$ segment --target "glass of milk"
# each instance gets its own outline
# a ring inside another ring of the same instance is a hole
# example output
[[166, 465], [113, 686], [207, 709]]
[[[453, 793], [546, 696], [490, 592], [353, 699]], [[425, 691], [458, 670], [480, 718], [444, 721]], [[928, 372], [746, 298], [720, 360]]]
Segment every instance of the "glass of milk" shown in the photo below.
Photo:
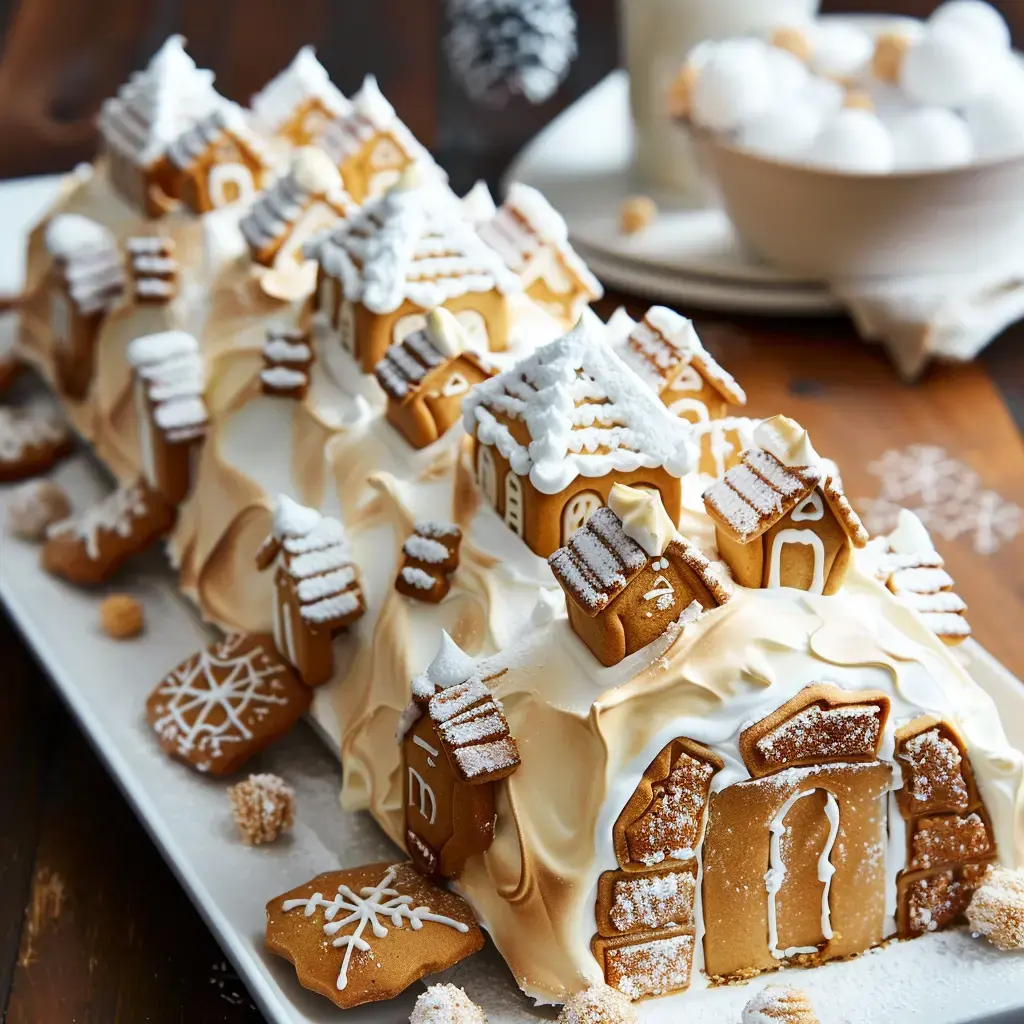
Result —
[[672, 122], [667, 111], [667, 92], [688, 51], [701, 41], [762, 32], [777, 25], [800, 23], [816, 16], [821, 0], [619, 0], [619, 13], [625, 63], [630, 76], [630, 99], [635, 128], [634, 170], [643, 185], [654, 186], [661, 195], [697, 204], [708, 199], [685, 130]]

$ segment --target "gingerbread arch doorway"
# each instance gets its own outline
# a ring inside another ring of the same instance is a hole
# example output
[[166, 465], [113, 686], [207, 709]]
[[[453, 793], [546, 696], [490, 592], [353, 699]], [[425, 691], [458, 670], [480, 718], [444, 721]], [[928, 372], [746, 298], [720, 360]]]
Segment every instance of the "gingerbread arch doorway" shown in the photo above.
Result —
[[582, 526], [590, 516], [602, 506], [603, 500], [598, 492], [591, 490], [583, 490], [572, 495], [565, 503], [562, 513], [561, 544], [566, 544], [574, 532]]
[[492, 507], [497, 508], [497, 474], [493, 452], [489, 445], [480, 444], [477, 453], [477, 481], [480, 490]]
[[218, 209], [251, 199], [255, 194], [256, 190], [252, 172], [242, 164], [237, 162], [214, 164], [210, 169], [207, 183], [209, 199], [212, 208]]

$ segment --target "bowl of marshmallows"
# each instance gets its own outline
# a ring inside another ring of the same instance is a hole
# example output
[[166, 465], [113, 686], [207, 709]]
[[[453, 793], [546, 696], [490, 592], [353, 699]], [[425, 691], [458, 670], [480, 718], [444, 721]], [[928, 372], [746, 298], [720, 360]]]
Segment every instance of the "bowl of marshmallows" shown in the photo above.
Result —
[[756, 255], [789, 270], [828, 279], [968, 272], [1024, 259], [1024, 63], [1011, 47], [1009, 30], [998, 10], [980, 0], [952, 0], [939, 6], [927, 21], [847, 17], [778, 26], [765, 38], [744, 37], [700, 44], [690, 53], [673, 87], [671, 109], [694, 136], [698, 152], [742, 241]]

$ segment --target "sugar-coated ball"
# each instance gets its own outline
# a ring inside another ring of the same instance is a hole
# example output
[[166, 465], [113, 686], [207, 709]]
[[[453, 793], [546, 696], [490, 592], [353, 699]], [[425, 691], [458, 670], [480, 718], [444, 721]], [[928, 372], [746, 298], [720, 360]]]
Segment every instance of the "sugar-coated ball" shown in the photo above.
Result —
[[900, 84], [909, 97], [920, 104], [959, 108], [982, 96], [991, 85], [993, 74], [993, 65], [990, 53], [971, 35], [954, 30], [951, 26], [940, 26], [929, 31], [906, 52], [901, 69]]
[[1006, 21], [996, 8], [982, 0], [950, 0], [938, 6], [929, 19], [928, 25], [948, 27], [974, 37], [976, 41], [987, 47], [1009, 49], [1011, 44], [1011, 33]]
[[807, 161], [815, 166], [832, 170], [862, 174], [886, 174], [893, 170], [895, 159], [894, 144], [889, 130], [877, 115], [869, 111], [858, 109], [844, 109], [825, 125], [807, 154]]
[[968, 165], [974, 157], [974, 146], [968, 126], [962, 118], [949, 110], [934, 107], [920, 109], [900, 117], [891, 127], [895, 153], [895, 168], [902, 171], [929, 171]]
[[1024, 153], [1024, 91], [991, 93], [977, 100], [965, 108], [964, 117], [972, 138], [977, 158], [992, 159]]
[[813, 32], [810, 65], [812, 71], [821, 76], [834, 79], [847, 80], [857, 77], [874, 57], [874, 43], [868, 34], [852, 25], [832, 22], [823, 22], [815, 25]]
[[781, 161], [799, 161], [812, 145], [821, 127], [823, 119], [821, 111], [799, 98], [777, 104], [775, 108], [741, 129], [737, 141], [741, 147], [757, 154]]
[[768, 47], [758, 40], [728, 40], [717, 46], [700, 69], [691, 100], [691, 116], [696, 123], [714, 131], [732, 131], [760, 116], [771, 106], [773, 79], [767, 53]]

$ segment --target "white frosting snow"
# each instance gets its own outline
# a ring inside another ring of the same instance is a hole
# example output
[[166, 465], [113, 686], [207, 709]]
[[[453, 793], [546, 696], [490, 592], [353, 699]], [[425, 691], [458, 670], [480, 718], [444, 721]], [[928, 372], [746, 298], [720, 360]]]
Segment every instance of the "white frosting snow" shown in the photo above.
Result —
[[336, 117], [341, 116], [351, 110], [351, 104], [331, 81], [326, 70], [316, 57], [314, 48], [308, 45], [301, 48], [288, 66], [271, 79], [251, 100], [251, 109], [254, 122], [260, 130], [267, 134], [275, 134], [295, 114], [300, 105], [311, 99], [317, 99], [330, 114]]

